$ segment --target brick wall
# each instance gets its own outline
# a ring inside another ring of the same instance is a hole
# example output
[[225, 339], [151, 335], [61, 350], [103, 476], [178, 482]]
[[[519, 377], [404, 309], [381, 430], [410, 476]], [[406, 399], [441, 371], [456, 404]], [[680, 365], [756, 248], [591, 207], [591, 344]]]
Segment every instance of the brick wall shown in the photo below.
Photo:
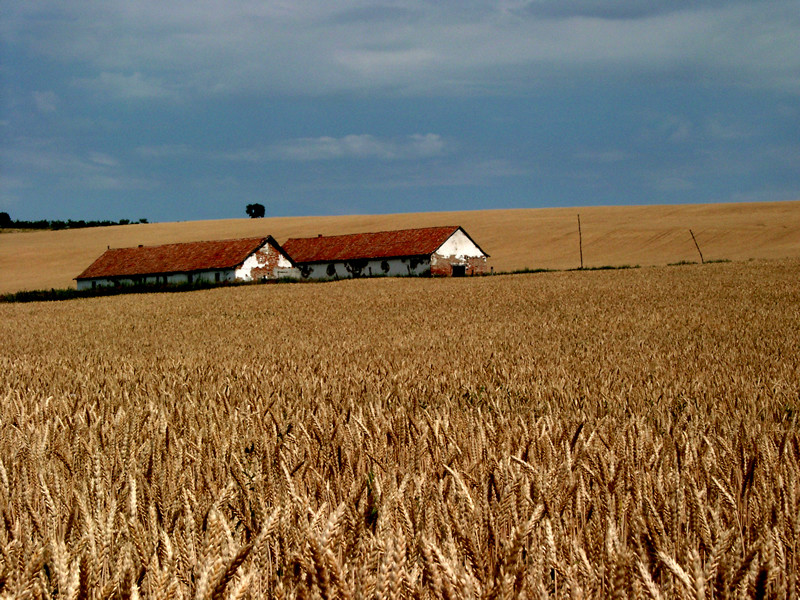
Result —
[[273, 279], [277, 277], [277, 273], [278, 263], [281, 255], [272, 245], [268, 243], [255, 253], [255, 257], [257, 261], [257, 265], [250, 268], [249, 274], [252, 281], [259, 281], [263, 279]]
[[431, 276], [453, 276], [453, 267], [464, 266], [464, 276], [477, 275], [487, 273], [489, 269], [487, 263], [486, 257], [468, 257], [444, 256], [433, 254], [431, 260]]

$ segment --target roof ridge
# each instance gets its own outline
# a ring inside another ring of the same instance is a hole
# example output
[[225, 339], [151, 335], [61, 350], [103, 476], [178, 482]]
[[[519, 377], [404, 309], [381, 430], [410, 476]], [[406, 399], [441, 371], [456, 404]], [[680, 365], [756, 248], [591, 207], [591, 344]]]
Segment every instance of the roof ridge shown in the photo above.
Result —
[[291, 238], [285, 241], [282, 246], [295, 262], [319, 262], [340, 261], [379, 258], [391, 258], [424, 256], [433, 252], [458, 231], [463, 231], [462, 226], [452, 225], [412, 228], [372, 232], [353, 233], [340, 235], [299, 238]]
[[266, 236], [255, 236], [239, 238], [229, 238], [213, 240], [200, 240], [181, 242], [175, 242], [151, 245], [146, 245], [142, 244], [134, 246], [114, 247], [110, 247], [105, 251], [114, 250], [125, 250], [143, 248], [157, 248], [169, 246], [175, 246], [189, 244], [236, 242], [254, 240], [265, 240], [273, 236], [269, 235]]
[[320, 234], [316, 236], [294, 237], [286, 239], [288, 240], [296, 240], [326, 238], [335, 238], [348, 237], [360, 235], [380, 234], [389, 233], [397, 233], [411, 231], [419, 231], [437, 229], [451, 229], [455, 230], [462, 227], [458, 225], [445, 225], [441, 226], [434, 226], [415, 228], [408, 228], [392, 230], [370, 231], [346, 234], [326, 235]]

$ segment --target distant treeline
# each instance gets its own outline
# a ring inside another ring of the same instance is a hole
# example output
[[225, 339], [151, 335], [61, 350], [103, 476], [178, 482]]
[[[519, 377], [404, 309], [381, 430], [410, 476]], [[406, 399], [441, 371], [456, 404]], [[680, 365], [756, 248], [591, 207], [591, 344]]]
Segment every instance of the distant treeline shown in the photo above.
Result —
[[120, 219], [119, 221], [105, 220], [100, 221], [88, 220], [38, 220], [34, 221], [12, 220], [7, 213], [0, 213], [0, 228], [33, 229], [47, 229], [52, 230], [73, 229], [95, 227], [101, 227], [119, 225], [127, 225], [133, 223], [148, 223], [148, 219], [141, 219], [134, 221], [127, 219]]

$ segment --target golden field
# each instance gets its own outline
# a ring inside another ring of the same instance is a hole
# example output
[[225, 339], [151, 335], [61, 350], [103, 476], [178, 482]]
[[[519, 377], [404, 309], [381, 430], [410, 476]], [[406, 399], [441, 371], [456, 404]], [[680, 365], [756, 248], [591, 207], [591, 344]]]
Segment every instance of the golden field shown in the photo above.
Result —
[[75, 287], [74, 279], [107, 248], [271, 235], [281, 243], [290, 238], [445, 225], [461, 225], [491, 257], [489, 263], [497, 272], [531, 268], [566, 269], [580, 267], [577, 215], [581, 216], [584, 266], [663, 265], [685, 261], [700, 261], [689, 231], [693, 230], [706, 260], [731, 260], [800, 258], [800, 201], [732, 204], [596, 207], [504, 210], [362, 216], [301, 217], [142, 224], [88, 229], [0, 234], [0, 294], [25, 290]]
[[4, 598], [796, 598], [800, 565], [800, 260], [777, 260], [604, 271], [565, 272], [461, 279], [386, 279], [261, 286], [0, 306], [0, 595]]

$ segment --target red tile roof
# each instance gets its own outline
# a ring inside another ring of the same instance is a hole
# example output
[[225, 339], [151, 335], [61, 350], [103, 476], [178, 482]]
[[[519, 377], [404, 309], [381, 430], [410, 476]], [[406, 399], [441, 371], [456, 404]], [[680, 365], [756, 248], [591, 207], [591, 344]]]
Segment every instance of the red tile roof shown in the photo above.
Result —
[[75, 279], [82, 279], [133, 276], [140, 275], [178, 273], [237, 267], [251, 254], [268, 241], [275, 241], [269, 237], [168, 244], [164, 245], [109, 249], [105, 252]]
[[458, 230], [458, 226], [426, 228], [332, 236], [322, 236], [311, 238], [295, 238], [287, 240], [283, 245], [283, 249], [297, 263], [329, 262], [362, 259], [376, 259], [421, 256], [432, 254], [452, 235]]

